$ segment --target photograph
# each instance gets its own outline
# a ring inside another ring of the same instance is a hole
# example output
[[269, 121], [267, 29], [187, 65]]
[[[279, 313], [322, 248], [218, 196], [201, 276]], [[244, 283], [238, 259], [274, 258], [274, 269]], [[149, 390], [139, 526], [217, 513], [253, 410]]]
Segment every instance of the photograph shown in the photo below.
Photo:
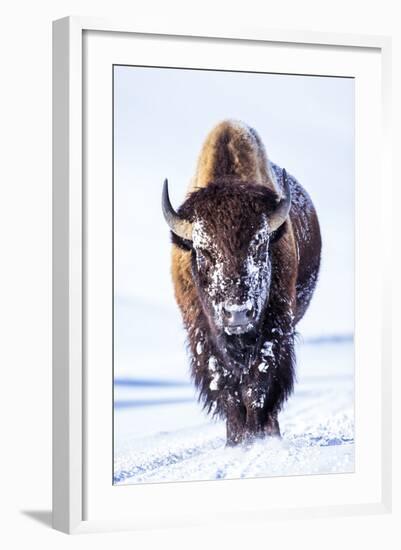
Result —
[[186, 68], [113, 65], [113, 290], [113, 485], [346, 473], [355, 471], [354, 390], [355, 83], [354, 78]]

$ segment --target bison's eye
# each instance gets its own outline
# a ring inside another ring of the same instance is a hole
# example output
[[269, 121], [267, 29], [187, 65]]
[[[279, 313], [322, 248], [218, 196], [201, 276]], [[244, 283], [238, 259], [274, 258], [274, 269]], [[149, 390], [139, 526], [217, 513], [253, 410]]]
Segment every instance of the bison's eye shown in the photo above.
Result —
[[266, 240], [258, 239], [251, 244], [250, 250], [254, 258], [262, 258], [266, 255], [268, 248], [268, 243]]
[[203, 264], [207, 264], [211, 265], [213, 263], [213, 259], [212, 256], [208, 250], [204, 249], [197, 249], [196, 252], [197, 258], [199, 262]]
[[204, 249], [195, 249], [196, 257], [196, 261], [199, 272], [201, 272], [203, 276], [207, 277], [209, 272], [213, 265], [213, 258], [210, 252]]

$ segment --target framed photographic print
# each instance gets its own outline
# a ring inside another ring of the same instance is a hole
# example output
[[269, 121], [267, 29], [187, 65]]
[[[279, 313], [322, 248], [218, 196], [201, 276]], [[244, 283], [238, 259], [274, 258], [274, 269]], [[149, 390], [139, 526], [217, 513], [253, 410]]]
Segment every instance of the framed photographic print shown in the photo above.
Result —
[[[53, 64], [54, 166], [53, 170], [54, 286], [53, 363], [54, 527], [67, 532], [174, 525], [277, 517], [384, 512], [390, 507], [390, 370], [384, 265], [389, 262], [386, 205], [391, 192], [388, 152], [389, 39], [378, 37], [333, 36], [315, 33], [150, 29], [84, 18], [67, 18], [54, 22]], [[371, 250], [381, 251], [380, 263]]]

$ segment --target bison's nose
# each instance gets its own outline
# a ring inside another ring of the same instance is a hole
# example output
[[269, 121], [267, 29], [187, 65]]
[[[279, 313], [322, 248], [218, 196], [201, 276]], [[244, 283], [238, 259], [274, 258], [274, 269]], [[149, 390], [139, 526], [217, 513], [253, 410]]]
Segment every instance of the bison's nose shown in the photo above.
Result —
[[249, 304], [241, 305], [234, 304], [230, 304], [226, 303], [223, 307], [223, 311], [225, 326], [230, 328], [237, 329], [242, 329], [250, 325], [254, 317], [254, 311], [253, 307]]

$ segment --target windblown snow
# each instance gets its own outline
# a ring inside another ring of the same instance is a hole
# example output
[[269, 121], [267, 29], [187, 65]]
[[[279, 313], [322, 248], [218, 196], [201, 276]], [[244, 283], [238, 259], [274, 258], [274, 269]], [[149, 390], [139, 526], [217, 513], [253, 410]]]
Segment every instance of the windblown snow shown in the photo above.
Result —
[[[275, 476], [321, 474], [352, 472], [354, 468], [354, 419], [353, 400], [354, 386], [353, 363], [353, 341], [349, 339], [306, 341], [297, 344], [297, 381], [294, 393], [279, 416], [282, 438], [267, 438], [246, 446], [231, 448], [225, 446], [225, 422], [211, 420], [202, 410], [196, 399], [192, 384], [189, 380], [186, 354], [182, 345], [182, 353], [169, 353], [167, 333], [165, 351], [161, 346], [146, 355], [145, 376], [137, 377], [130, 361], [119, 361], [115, 377], [114, 454], [114, 483], [119, 484], [225, 479]], [[267, 342], [266, 355], [270, 351]]]

